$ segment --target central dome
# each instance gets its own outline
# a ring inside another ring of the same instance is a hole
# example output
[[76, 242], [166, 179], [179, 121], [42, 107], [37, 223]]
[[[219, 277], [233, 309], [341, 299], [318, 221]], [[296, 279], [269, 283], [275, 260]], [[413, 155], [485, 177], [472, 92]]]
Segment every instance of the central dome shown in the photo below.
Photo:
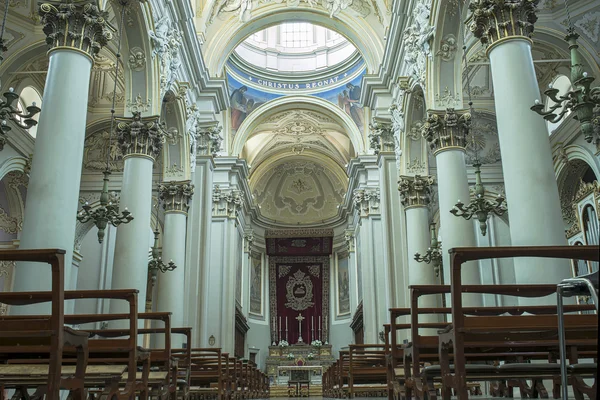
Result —
[[247, 38], [235, 49], [235, 55], [249, 65], [272, 73], [291, 74], [304, 74], [312, 72], [318, 72], [339, 65], [352, 58], [357, 52], [356, 48], [343, 36], [332, 30], [306, 22], [287, 22], [258, 31]]

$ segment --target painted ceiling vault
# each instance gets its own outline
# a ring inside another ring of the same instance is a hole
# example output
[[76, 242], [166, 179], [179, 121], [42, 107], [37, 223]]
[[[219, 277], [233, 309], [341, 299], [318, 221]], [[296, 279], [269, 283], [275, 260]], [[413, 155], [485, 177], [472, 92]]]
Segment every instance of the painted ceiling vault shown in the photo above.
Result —
[[250, 186], [261, 216], [267, 219], [272, 223], [285, 225], [314, 224], [333, 219], [338, 215], [339, 206], [343, 201], [348, 185], [348, 179], [344, 169], [350, 159], [356, 155], [351, 142], [342, 127], [334, 118], [319, 110], [305, 109], [283, 109], [269, 113], [257, 127], [247, 141], [242, 152], [242, 157], [246, 158], [251, 166]]

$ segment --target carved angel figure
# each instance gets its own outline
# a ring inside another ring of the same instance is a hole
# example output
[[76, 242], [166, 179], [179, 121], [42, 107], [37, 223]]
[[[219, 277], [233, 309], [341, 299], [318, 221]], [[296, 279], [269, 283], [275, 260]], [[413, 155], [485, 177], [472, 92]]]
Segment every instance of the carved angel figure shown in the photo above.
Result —
[[251, 11], [253, 7], [252, 0], [217, 0], [214, 5], [212, 11], [211, 15], [208, 21], [208, 26], [214, 22], [214, 18], [224, 12], [237, 12], [240, 22], [247, 22], [251, 17]]
[[352, 4], [353, 0], [323, 0], [322, 4], [330, 13], [330, 18], [332, 18], [340, 12], [347, 8]]

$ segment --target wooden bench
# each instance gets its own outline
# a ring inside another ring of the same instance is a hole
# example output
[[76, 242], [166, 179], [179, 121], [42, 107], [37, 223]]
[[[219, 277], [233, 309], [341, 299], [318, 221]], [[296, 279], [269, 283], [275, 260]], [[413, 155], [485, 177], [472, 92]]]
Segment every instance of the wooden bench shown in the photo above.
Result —
[[[128, 320], [129, 328], [121, 331], [127, 332], [127, 339], [119, 338], [88, 340], [87, 365], [95, 365], [115, 367], [114, 372], [121, 370], [120, 374], [107, 381], [104, 376], [96, 376], [86, 370], [83, 380], [86, 389], [94, 393], [100, 393], [109, 398], [127, 398], [137, 394], [141, 397], [147, 396], [148, 386], [148, 379], [150, 372], [150, 351], [137, 346], [138, 323], [137, 302], [137, 290], [131, 289], [122, 289], [118, 290], [104, 290], [64, 291], [64, 300], [103, 298], [113, 301], [121, 300], [129, 302], [129, 313], [123, 314], [92, 314], [64, 315], [63, 319], [65, 323], [76, 325], [111, 321]], [[47, 355], [34, 355], [11, 357], [4, 360], [10, 364], [29, 365], [38, 365], [50, 362]], [[21, 323], [27, 321], [28, 316], [2, 316], [0, 320]], [[73, 364], [77, 361], [72, 354], [64, 354], [62, 364]], [[29, 295], [41, 298], [49, 296], [47, 292], [29, 293]], [[92, 330], [78, 330], [79, 334], [89, 337]], [[142, 366], [142, 372], [138, 373], [138, 365]], [[45, 316], [33, 316], [39, 320]]]
[[380, 397], [387, 394], [388, 390], [388, 379], [385, 355], [387, 346], [379, 344], [356, 344], [349, 346], [348, 369], [348, 397], [353, 398], [359, 395], [371, 397]]
[[191, 353], [190, 397], [193, 399], [227, 399], [231, 398], [233, 391], [238, 389], [233, 387], [233, 382], [235, 379], [235, 365], [231, 366], [228, 353], [222, 353], [220, 348], [192, 348]]
[[[70, 390], [75, 399], [83, 399], [83, 380], [87, 364], [87, 336], [64, 326], [64, 250], [56, 249], [45, 249], [41, 250], [0, 250], [0, 261], [35, 262], [49, 264], [51, 268], [51, 292], [24, 292], [0, 293], [0, 302], [14, 307], [19, 306], [51, 302], [51, 314], [41, 318], [29, 317], [14, 321], [5, 319], [0, 323], [0, 363], [4, 359], [33, 353], [45, 356], [48, 360], [45, 370], [37, 370], [38, 388], [50, 399], [58, 399], [60, 389]], [[2, 366], [0, 370], [0, 399], [3, 398], [4, 388], [15, 388], [24, 392], [26, 387], [16, 387], [19, 381], [18, 372], [11, 368]], [[62, 359], [65, 348], [71, 348], [75, 350], [77, 361], [74, 372], [62, 375]]]
[[[501, 356], [506, 360], [518, 353], [527, 353], [527, 358], [533, 360], [547, 358], [549, 353], [558, 352], [558, 321], [555, 306], [551, 306], [554, 313], [548, 313], [548, 306], [539, 306], [543, 311], [535, 312], [533, 307], [519, 307], [523, 312], [533, 315], [497, 315], [484, 318], [466, 315], [462, 300], [463, 293], [486, 293], [524, 297], [541, 297], [556, 293], [556, 285], [529, 284], [525, 285], [462, 285], [461, 267], [464, 262], [492, 258], [521, 257], [542, 257], [599, 261], [599, 246], [559, 246], [554, 247], [457, 248], [450, 250], [451, 276], [452, 325], [440, 335], [439, 345], [440, 371], [442, 379], [442, 396], [448, 399], [453, 388], [459, 399], [468, 399], [467, 383], [468, 379], [491, 380], [529, 377], [537, 379], [552, 378], [560, 373], [559, 364], [550, 362], [532, 363], [506, 363], [495, 368], [494, 373], [487, 374], [480, 369], [469, 368], [467, 362], [477, 357], [490, 360], [492, 353], [495, 360]], [[566, 343], [572, 356], [572, 361], [578, 362], [578, 352], [595, 353], [597, 358], [598, 315], [565, 315]], [[569, 369], [572, 382], [583, 377], [596, 377], [597, 364], [577, 365]], [[590, 396], [595, 399], [595, 391], [589, 391]], [[582, 388], [574, 387], [576, 392]]]

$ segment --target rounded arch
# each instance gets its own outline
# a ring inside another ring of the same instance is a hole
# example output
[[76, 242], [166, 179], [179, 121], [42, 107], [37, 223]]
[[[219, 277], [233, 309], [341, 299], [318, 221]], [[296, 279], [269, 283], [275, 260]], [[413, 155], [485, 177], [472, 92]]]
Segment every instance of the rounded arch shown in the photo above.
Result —
[[16, 157], [11, 157], [3, 161], [0, 165], [0, 180], [4, 178], [7, 174], [13, 171], [17, 171], [25, 173], [26, 167], [29, 161], [28, 159], [20, 156], [14, 156]]
[[284, 96], [265, 103], [252, 112], [242, 123], [236, 133], [232, 145], [232, 154], [238, 156], [242, 151], [245, 143], [252, 133], [261, 122], [276, 113], [291, 109], [297, 109], [302, 107], [323, 113], [334, 119], [343, 127], [351, 141], [357, 154], [364, 154], [365, 150], [365, 145], [362, 135], [354, 122], [341, 108], [326, 100], [313, 96], [300, 95], [296, 96]]
[[341, 12], [335, 19], [330, 17], [326, 11], [309, 8], [281, 9], [280, 5], [274, 3], [272, 6], [262, 8], [255, 13], [255, 17], [249, 23], [241, 24], [237, 16], [233, 15], [226, 21], [211, 24], [209, 37], [203, 49], [203, 53], [206, 57], [208, 69], [213, 76], [220, 76], [223, 70], [226, 61], [237, 45], [254, 32], [258, 31], [283, 22], [292, 21], [303, 21], [307, 20], [313, 23], [341, 33], [359, 50], [367, 66], [367, 73], [375, 73], [380, 66], [384, 51], [384, 44], [372, 25], [365, 22], [364, 18], [351, 16]]

